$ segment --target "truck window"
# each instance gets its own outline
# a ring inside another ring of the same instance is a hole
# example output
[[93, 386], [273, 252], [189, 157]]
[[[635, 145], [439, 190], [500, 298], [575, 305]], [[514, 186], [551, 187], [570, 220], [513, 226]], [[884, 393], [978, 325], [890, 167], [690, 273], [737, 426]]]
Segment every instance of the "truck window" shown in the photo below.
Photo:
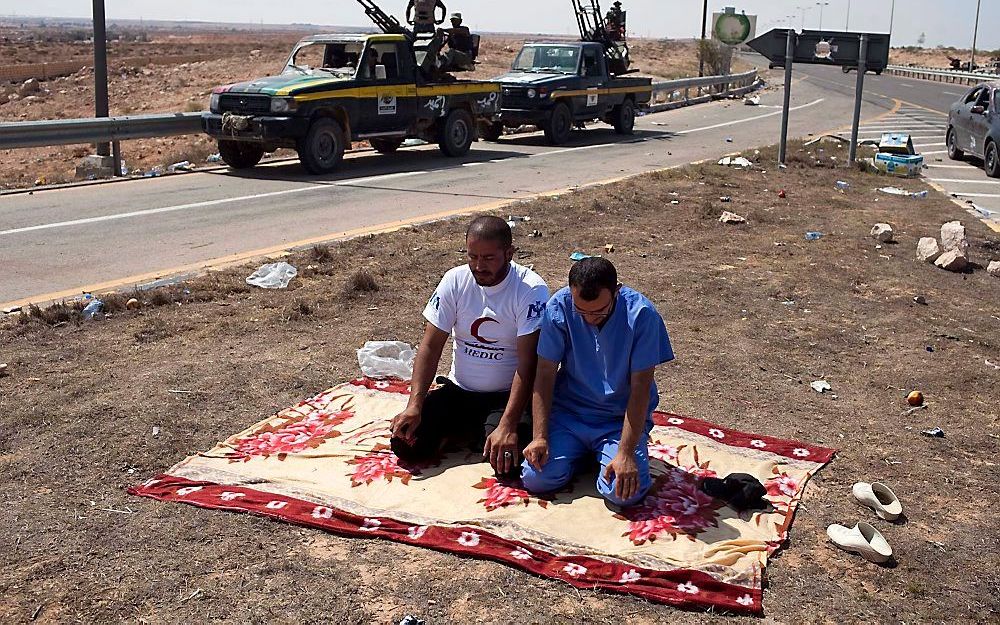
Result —
[[324, 56], [326, 46], [318, 43], [308, 43], [295, 50], [289, 64], [306, 70], [323, 67]]
[[601, 77], [601, 69], [599, 61], [599, 57], [596, 50], [592, 48], [587, 48], [584, 52], [584, 76], [589, 77]]
[[513, 71], [534, 72], [543, 72], [575, 74], [579, 65], [580, 49], [576, 46], [548, 45], [530, 45], [523, 48], [515, 60], [513, 67]]
[[983, 89], [984, 88], [978, 87], [969, 93], [965, 100], [965, 104], [975, 105]]
[[330, 43], [308, 42], [295, 49], [292, 54], [284, 71], [310, 74], [332, 75], [345, 78], [353, 76], [357, 69], [362, 50], [361, 43]]
[[366, 51], [358, 73], [358, 79], [375, 80], [375, 66], [384, 65], [386, 69], [386, 79], [391, 82], [397, 80], [400, 74], [398, 49], [396, 43], [379, 43], [369, 45]]

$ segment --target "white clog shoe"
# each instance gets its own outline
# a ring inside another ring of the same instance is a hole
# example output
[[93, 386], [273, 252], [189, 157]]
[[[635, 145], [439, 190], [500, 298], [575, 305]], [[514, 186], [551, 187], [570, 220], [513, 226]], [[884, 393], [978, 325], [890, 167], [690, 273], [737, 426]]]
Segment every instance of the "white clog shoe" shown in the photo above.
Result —
[[876, 482], [871, 484], [859, 482], [853, 485], [852, 491], [855, 498], [863, 504], [873, 509], [880, 518], [889, 521], [894, 521], [902, 515], [902, 505], [895, 493], [885, 484]]
[[846, 551], [858, 554], [872, 562], [880, 564], [887, 562], [892, 558], [892, 549], [880, 532], [866, 522], [858, 522], [854, 528], [850, 528], [836, 524], [830, 525], [827, 529], [828, 538], [838, 547]]

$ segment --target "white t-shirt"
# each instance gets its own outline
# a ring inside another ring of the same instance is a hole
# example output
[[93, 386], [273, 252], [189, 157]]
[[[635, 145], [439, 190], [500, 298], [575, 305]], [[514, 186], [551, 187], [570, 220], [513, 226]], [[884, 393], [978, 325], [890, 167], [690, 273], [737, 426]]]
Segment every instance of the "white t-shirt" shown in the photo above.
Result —
[[543, 279], [531, 270], [512, 262], [508, 274], [500, 284], [492, 287], [483, 287], [477, 284], [468, 265], [459, 266], [446, 273], [424, 310], [425, 319], [439, 329], [453, 336], [453, 362], [449, 378], [462, 388], [474, 392], [493, 392], [510, 390], [517, 366], [516, 338], [537, 332], [550, 294]]

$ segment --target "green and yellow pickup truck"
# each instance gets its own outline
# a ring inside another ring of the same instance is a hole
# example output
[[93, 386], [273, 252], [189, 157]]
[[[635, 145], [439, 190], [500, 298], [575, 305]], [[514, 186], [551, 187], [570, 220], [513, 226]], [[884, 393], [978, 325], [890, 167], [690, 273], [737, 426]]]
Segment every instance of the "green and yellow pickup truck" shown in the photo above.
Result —
[[477, 138], [477, 128], [494, 122], [500, 112], [500, 84], [489, 82], [458, 80], [446, 75], [438, 82], [429, 82], [420, 68], [428, 51], [419, 49], [412, 39], [400, 34], [376, 34], [372, 35], [319, 35], [305, 38], [296, 45], [280, 75], [215, 88], [211, 96], [210, 111], [201, 118], [204, 131], [218, 141], [221, 157], [232, 168], [241, 169], [256, 166], [264, 154], [280, 147], [295, 148], [305, 169], [314, 175], [335, 171], [352, 141], [367, 140], [379, 152], [392, 153], [408, 138], [414, 138], [436, 143], [447, 156], [464, 156]]

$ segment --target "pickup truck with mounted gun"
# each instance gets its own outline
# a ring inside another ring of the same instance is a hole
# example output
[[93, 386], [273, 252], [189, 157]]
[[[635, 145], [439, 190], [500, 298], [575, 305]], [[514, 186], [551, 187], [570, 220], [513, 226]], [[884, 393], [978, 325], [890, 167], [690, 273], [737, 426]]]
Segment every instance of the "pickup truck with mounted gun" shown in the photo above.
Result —
[[446, 35], [443, 30], [425, 37], [412, 34], [369, 0], [358, 0], [384, 33], [367, 35], [332, 34], [307, 37], [296, 44], [281, 74], [217, 88], [211, 93], [210, 110], [202, 116], [203, 130], [218, 141], [221, 158], [234, 170], [256, 166], [265, 152], [281, 147], [295, 148], [305, 169], [314, 175], [335, 171], [352, 141], [366, 140], [380, 153], [392, 153], [408, 138], [436, 142], [447, 156], [462, 156], [469, 151], [479, 125], [493, 120], [500, 110], [500, 86], [491, 82], [457, 80], [447, 72], [464, 70], [449, 67], [440, 53]]
[[547, 141], [552, 144], [561, 144], [567, 141], [574, 126], [583, 127], [587, 122], [598, 120], [612, 125], [619, 134], [632, 134], [637, 110], [648, 105], [652, 94], [652, 78], [625, 78], [630, 64], [626, 39], [625, 12], [613, 9], [605, 19], [598, 0], [591, 0], [587, 6], [579, 0], [573, 0], [581, 36], [580, 42], [560, 41], [526, 43], [516, 58], [510, 72], [494, 79], [502, 85], [502, 108], [499, 120], [486, 124], [480, 132], [484, 138], [495, 141], [501, 136], [505, 127], [513, 128], [525, 125], [535, 125], [543, 130]]

